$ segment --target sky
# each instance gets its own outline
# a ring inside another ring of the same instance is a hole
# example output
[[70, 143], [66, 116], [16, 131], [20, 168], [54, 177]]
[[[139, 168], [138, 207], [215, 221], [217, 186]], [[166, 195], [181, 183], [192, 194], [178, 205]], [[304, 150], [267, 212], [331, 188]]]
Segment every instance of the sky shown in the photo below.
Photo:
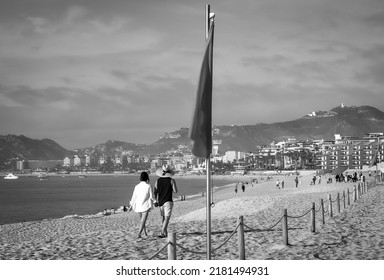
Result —
[[140, 144], [153, 144], [166, 132], [175, 131], [182, 127], [190, 127], [195, 103], [197, 84], [205, 45], [204, 24], [205, 5], [209, 4], [215, 15], [213, 112], [213, 125], [241, 125], [287, 121], [299, 118], [312, 111], [329, 110], [343, 103], [347, 106], [374, 106], [384, 112], [384, 0], [213, 0], [209, 2], [182, 0], [0, 0], [0, 135], [15, 134], [37, 139], [50, 138], [66, 149], [89, 147], [111, 139]]

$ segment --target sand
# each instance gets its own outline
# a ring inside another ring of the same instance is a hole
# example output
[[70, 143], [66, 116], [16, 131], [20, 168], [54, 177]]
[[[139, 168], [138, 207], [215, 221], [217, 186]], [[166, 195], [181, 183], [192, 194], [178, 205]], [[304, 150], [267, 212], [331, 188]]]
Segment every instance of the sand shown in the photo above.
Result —
[[[308, 212], [314, 202], [318, 211], [320, 199], [326, 200], [329, 193], [334, 200], [338, 192], [342, 196], [343, 191], [352, 191], [356, 183], [335, 183], [327, 184], [324, 176], [321, 185], [310, 185], [312, 173], [300, 177], [300, 185], [296, 189], [293, 176], [273, 176], [272, 181], [265, 182], [258, 176], [251, 176], [258, 179], [259, 183], [255, 184], [248, 183], [243, 193], [239, 184], [238, 194], [233, 190], [237, 182], [251, 182], [251, 177], [240, 177], [228, 178], [229, 186], [215, 191], [213, 195], [214, 205], [212, 209], [212, 259], [219, 260], [239, 259], [237, 233], [232, 236], [227, 243], [221, 246], [231, 235], [236, 227], [239, 216], [243, 216], [245, 227], [245, 259], [275, 260], [350, 259], [356, 260], [371, 259], [384, 259], [384, 185], [378, 184], [363, 195], [359, 200], [344, 208], [341, 201], [341, 213], [337, 211], [336, 203], [333, 204], [334, 218], [326, 215], [325, 224], [321, 223], [320, 211], [316, 213], [316, 233], [311, 232], [310, 212], [300, 218], [289, 218], [288, 246], [283, 244], [281, 223], [277, 223], [286, 208], [289, 217], [298, 217]], [[0, 226], [0, 260], [44, 260], [48, 259], [69, 260], [147, 260], [167, 244], [167, 239], [157, 237], [160, 232], [161, 222], [158, 209], [154, 209], [150, 214], [147, 222], [148, 236], [140, 239], [136, 238], [138, 227], [138, 214], [133, 212], [123, 212], [107, 216], [57, 219], [12, 224]], [[176, 201], [168, 232], [176, 232], [177, 244], [177, 260], [199, 260], [206, 259], [206, 220], [205, 197], [189, 198], [185, 201]], [[285, 181], [285, 189], [276, 189], [275, 182], [277, 178]], [[163, 250], [155, 259], [167, 259], [167, 250]]]

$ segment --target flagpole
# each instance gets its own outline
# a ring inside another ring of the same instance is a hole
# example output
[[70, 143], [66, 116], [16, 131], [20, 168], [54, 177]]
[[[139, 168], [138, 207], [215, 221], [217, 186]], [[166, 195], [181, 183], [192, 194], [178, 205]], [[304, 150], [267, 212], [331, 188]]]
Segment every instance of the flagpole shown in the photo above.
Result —
[[380, 161], [379, 147], [380, 149], [380, 139], [378, 135], [377, 141], [378, 141], [377, 145], [377, 149], [376, 154], [377, 154], [376, 159], [376, 167], [375, 182], [379, 181], [378, 172], [378, 162], [377, 158], [378, 156]]
[[[206, 165], [206, 179], [207, 177], [206, 186], [206, 220], [207, 248], [207, 260], [211, 260], [211, 201], [210, 180], [211, 173], [210, 168], [210, 156], [208, 156], [205, 163]], [[205, 39], [207, 40], [209, 35], [210, 21], [210, 5], [207, 4], [205, 7]]]

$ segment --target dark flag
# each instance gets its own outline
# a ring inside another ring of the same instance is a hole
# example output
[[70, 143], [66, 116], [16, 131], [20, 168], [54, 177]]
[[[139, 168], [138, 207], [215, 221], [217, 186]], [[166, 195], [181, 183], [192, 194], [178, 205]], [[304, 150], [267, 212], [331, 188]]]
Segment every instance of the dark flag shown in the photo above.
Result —
[[209, 31], [204, 57], [201, 68], [197, 92], [196, 103], [192, 123], [189, 134], [189, 136], [193, 141], [192, 153], [198, 157], [207, 158], [210, 156], [212, 147], [212, 136], [211, 132], [212, 126], [212, 90], [213, 84], [212, 80], [213, 74], [213, 48], [214, 26], [214, 22], [212, 21]]

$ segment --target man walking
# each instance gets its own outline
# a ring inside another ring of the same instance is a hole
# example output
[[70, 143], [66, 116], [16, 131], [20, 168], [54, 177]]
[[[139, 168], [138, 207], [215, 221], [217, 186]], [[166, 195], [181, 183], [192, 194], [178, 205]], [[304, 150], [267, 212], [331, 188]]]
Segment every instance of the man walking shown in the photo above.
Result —
[[174, 174], [174, 171], [170, 169], [169, 165], [164, 165], [156, 171], [156, 175], [160, 177], [156, 182], [154, 188], [155, 186], [155, 196], [157, 200], [157, 203], [160, 208], [160, 213], [162, 217], [162, 227], [161, 234], [158, 236], [161, 238], [167, 237], [167, 230], [173, 207], [173, 193], [177, 193], [177, 186], [175, 180], [171, 178]]

